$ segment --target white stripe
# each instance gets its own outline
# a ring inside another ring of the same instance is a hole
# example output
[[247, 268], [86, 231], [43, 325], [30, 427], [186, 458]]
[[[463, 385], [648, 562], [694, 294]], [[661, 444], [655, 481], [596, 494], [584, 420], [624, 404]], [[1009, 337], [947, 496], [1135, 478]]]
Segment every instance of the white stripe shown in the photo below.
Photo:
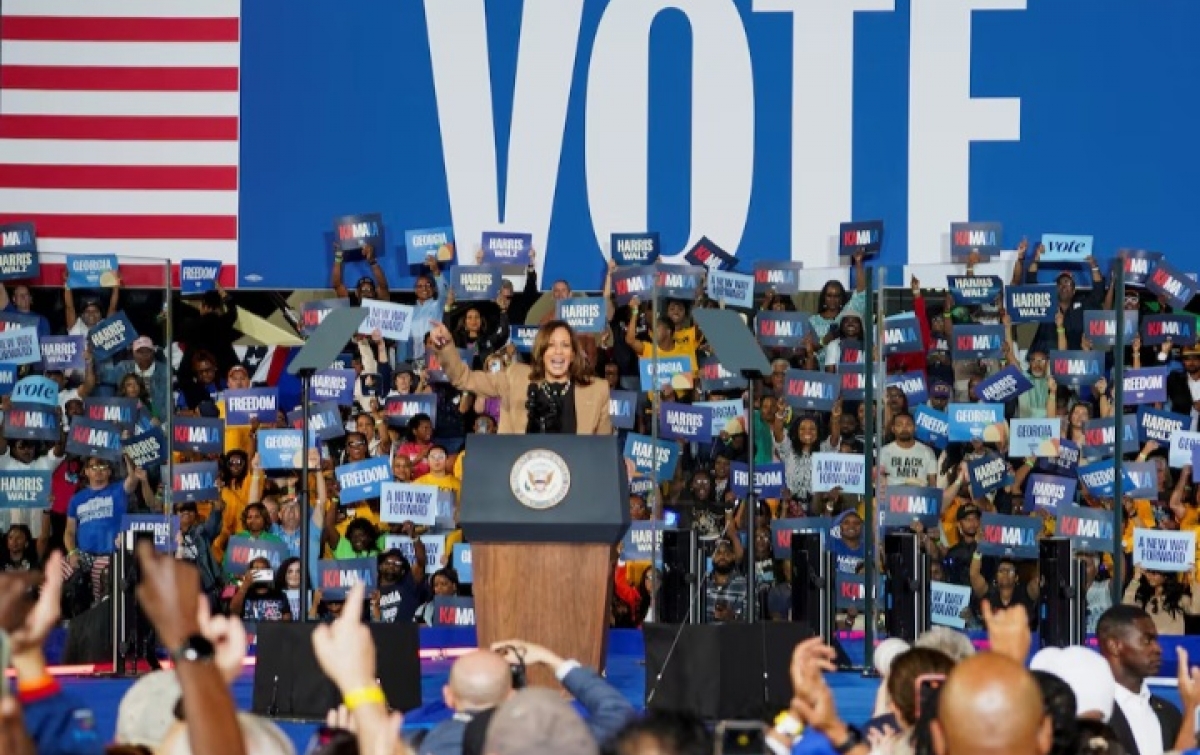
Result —
[[93, 42], [4, 40], [4, 65], [47, 66], [175, 67], [235, 67], [240, 65], [240, 44], [236, 42]]
[[237, 116], [239, 112], [239, 94], [234, 92], [91, 92], [26, 90], [5, 90], [4, 95], [4, 111], [6, 115], [143, 116]]
[[135, 141], [24, 139], [0, 139], [0, 163], [40, 165], [217, 166], [237, 166], [239, 158], [237, 141]]
[[129, 215], [203, 215], [236, 216], [238, 212], [238, 193], [234, 191], [132, 190], [77, 190], [0, 188], [0, 205], [6, 214]]
[[240, 13], [240, 0], [5, 0], [3, 14], [7, 16], [59, 16], [112, 17], [159, 17], [163, 18], [208, 17], [238, 17]]
[[220, 260], [225, 264], [236, 264], [238, 257], [238, 242], [233, 240], [153, 239], [87, 239], [39, 237], [37, 241], [39, 257], [45, 263], [60, 263], [65, 261], [63, 255], [70, 254], [100, 253], [117, 254], [119, 264], [153, 264], [167, 258], [177, 263], [186, 259]]

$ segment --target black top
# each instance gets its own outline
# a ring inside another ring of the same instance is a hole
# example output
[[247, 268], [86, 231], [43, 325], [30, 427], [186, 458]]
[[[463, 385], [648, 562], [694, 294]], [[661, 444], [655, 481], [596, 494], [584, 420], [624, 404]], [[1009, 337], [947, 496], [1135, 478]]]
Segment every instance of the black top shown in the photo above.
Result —
[[574, 388], [571, 382], [560, 384], [556, 382], [530, 383], [526, 405], [528, 415], [526, 433], [531, 434], [572, 434], [576, 432], [577, 423], [574, 402]]

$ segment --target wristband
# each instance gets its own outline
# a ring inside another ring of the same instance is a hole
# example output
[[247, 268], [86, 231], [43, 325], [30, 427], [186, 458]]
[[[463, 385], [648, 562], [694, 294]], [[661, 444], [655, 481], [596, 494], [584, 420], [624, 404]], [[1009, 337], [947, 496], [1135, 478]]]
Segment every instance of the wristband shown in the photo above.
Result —
[[386, 698], [382, 690], [378, 685], [362, 688], [350, 692], [345, 695], [343, 701], [349, 711], [353, 711], [362, 705], [375, 703], [381, 705], [386, 705]]
[[775, 720], [774, 725], [775, 731], [787, 737], [794, 738], [800, 735], [804, 729], [803, 723], [797, 719], [788, 711], [783, 711]]

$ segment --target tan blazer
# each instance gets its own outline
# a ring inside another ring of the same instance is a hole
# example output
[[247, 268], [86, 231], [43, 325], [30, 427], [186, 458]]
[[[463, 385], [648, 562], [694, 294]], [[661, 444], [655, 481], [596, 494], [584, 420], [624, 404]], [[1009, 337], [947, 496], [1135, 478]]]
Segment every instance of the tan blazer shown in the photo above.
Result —
[[[460, 390], [468, 391], [487, 397], [501, 398], [501, 411], [498, 429], [499, 434], [524, 434], [528, 425], [526, 406], [531, 369], [528, 365], [515, 363], [496, 373], [472, 370], [462, 361], [456, 348], [451, 344], [436, 351], [443, 370], [453, 385]], [[611, 435], [613, 431], [610, 414], [610, 393], [607, 381], [597, 378], [588, 385], [574, 384], [574, 394], [576, 421], [576, 435]]]

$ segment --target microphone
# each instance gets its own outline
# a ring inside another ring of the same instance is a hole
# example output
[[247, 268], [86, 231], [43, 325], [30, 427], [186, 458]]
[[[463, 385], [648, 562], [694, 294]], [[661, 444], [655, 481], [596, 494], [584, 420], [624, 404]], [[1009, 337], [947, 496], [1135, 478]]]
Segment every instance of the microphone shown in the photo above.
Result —
[[267, 713], [269, 717], [273, 718], [278, 715], [277, 698], [279, 678], [279, 675], [274, 675], [272, 687], [272, 694]]

